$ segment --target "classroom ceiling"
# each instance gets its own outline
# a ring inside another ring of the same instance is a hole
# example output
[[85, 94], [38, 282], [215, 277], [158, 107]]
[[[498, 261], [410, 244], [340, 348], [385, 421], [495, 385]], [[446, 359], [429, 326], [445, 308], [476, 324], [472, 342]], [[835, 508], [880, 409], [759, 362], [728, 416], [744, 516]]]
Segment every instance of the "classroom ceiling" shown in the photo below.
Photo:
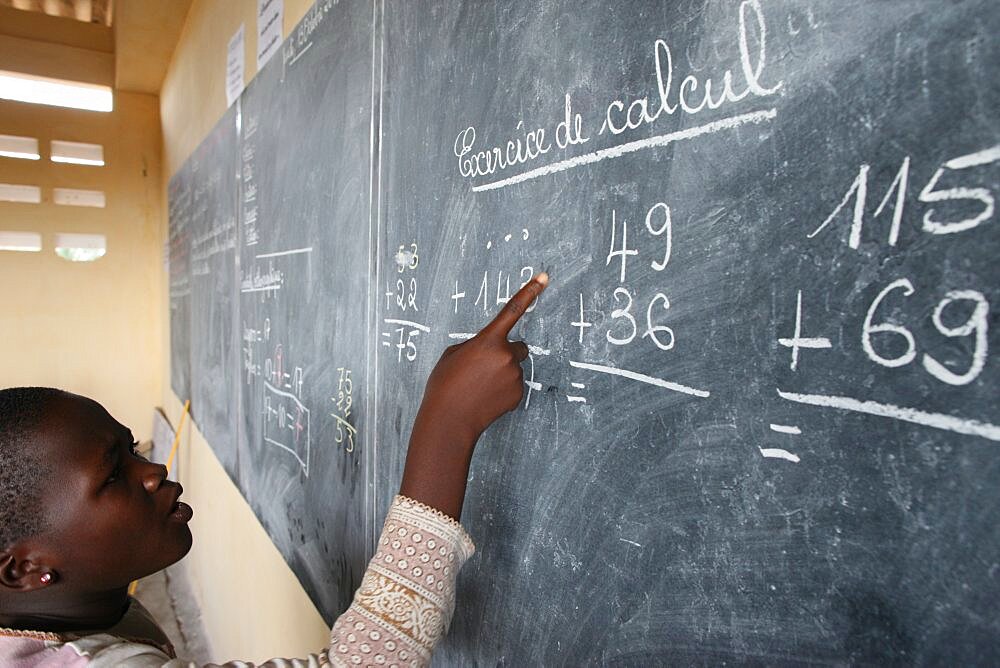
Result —
[[181, 32], [192, 0], [0, 0], [0, 69], [48, 77], [112, 86], [117, 90], [157, 95]]
[[115, 0], [114, 12], [115, 58], [116, 64], [115, 85], [116, 89], [153, 94], [158, 94], [191, 4], [191, 0]]
[[73, 19], [87, 23], [94, 23], [107, 26], [112, 26], [113, 0], [0, 0], [0, 6], [10, 7], [16, 9], [43, 13], [52, 16]]

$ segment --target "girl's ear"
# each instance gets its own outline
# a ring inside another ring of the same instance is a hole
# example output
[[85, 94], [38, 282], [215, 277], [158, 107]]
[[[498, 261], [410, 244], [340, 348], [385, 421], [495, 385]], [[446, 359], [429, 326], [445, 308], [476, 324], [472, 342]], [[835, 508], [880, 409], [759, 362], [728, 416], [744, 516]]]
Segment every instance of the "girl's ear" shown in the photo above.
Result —
[[0, 589], [9, 591], [26, 592], [44, 588], [52, 585], [56, 580], [55, 572], [40, 563], [29, 558], [18, 559], [15, 548], [0, 553]]

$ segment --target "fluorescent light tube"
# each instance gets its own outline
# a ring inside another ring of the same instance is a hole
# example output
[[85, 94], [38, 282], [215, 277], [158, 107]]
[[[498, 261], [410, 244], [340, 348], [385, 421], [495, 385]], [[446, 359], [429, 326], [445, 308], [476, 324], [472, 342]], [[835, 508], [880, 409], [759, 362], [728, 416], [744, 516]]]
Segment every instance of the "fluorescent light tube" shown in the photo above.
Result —
[[113, 110], [113, 96], [111, 87], [38, 77], [5, 71], [0, 71], [0, 98], [16, 101], [74, 108], [94, 111], [109, 112]]

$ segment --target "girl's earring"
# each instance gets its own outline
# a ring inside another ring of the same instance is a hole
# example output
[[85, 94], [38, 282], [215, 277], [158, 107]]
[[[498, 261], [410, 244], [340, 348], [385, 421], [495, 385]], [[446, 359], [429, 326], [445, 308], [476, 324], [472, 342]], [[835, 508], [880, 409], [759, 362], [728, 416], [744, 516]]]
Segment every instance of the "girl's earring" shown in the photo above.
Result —
[[46, 585], [52, 581], [52, 577], [51, 573], [46, 572], [40, 576], [40, 580], [41, 584]]

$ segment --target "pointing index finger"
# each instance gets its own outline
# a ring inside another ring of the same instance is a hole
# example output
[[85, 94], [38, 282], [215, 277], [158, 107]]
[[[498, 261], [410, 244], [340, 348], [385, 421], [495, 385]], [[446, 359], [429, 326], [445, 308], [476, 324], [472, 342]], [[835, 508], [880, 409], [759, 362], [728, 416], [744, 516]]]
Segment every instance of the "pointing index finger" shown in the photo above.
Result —
[[512, 297], [496, 317], [481, 332], [485, 334], [494, 334], [506, 337], [532, 303], [542, 292], [546, 288], [549, 279], [547, 273], [542, 272], [531, 279]]

